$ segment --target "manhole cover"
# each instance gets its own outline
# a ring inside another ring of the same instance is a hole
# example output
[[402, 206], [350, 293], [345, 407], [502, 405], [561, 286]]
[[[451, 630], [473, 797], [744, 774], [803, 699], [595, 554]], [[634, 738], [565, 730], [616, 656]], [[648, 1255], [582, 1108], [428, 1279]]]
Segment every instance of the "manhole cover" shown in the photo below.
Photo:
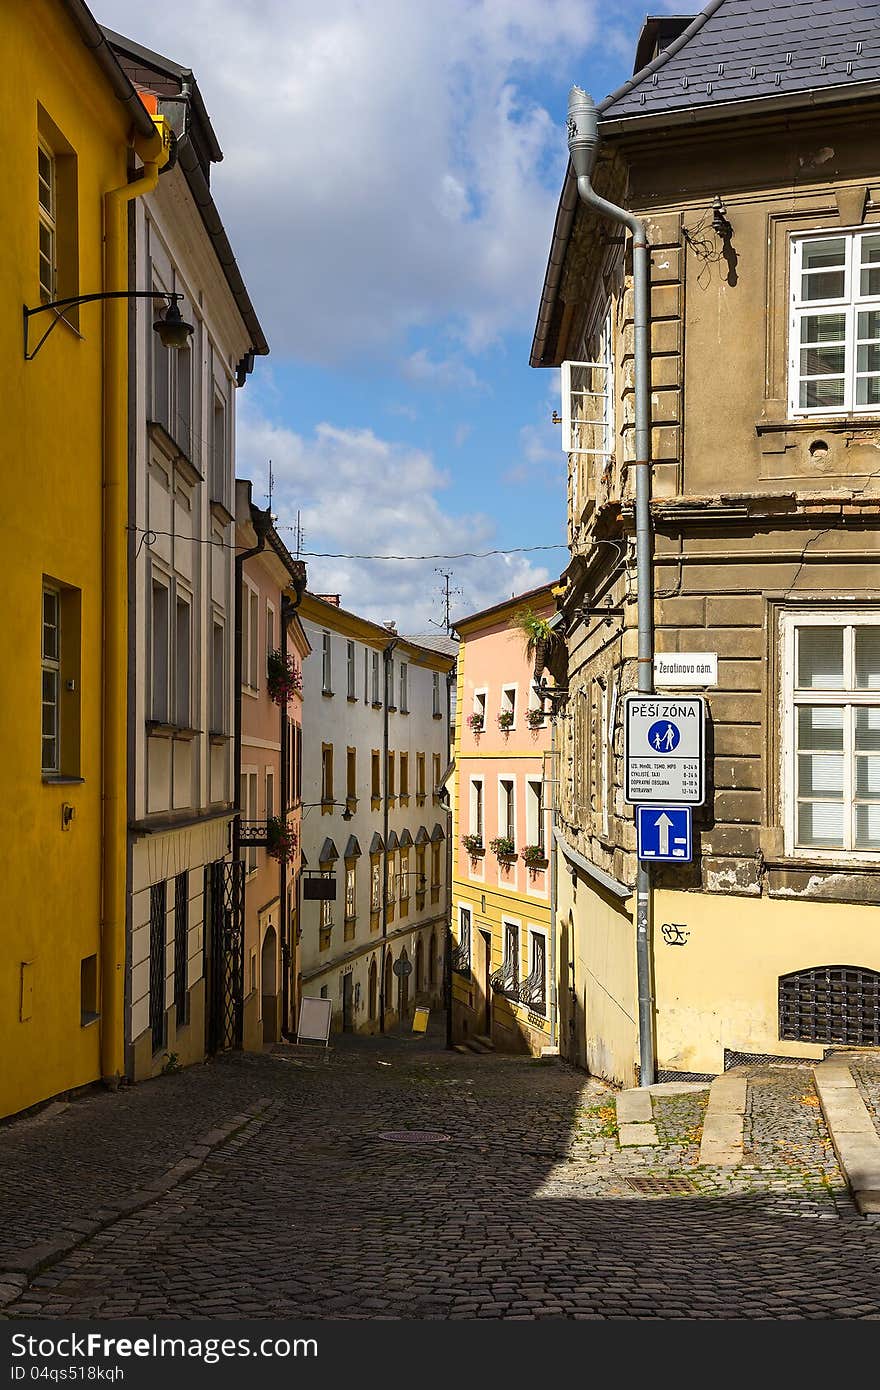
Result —
[[693, 1193], [697, 1190], [693, 1182], [686, 1177], [657, 1178], [651, 1177], [629, 1177], [625, 1180], [632, 1189], [644, 1195], [684, 1195]]
[[406, 1143], [436, 1143], [450, 1141], [451, 1135], [442, 1132], [427, 1130], [404, 1130], [402, 1131], [394, 1131], [380, 1132], [378, 1137], [389, 1142]]

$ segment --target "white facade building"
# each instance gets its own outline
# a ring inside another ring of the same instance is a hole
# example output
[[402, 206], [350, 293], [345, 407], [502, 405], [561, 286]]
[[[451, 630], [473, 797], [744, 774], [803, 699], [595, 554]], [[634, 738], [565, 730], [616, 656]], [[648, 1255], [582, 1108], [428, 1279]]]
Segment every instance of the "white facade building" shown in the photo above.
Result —
[[[441, 1005], [448, 905], [447, 837], [449, 816], [438, 791], [449, 758], [448, 677], [454, 659], [344, 610], [337, 604], [307, 593], [298, 612], [313, 652], [304, 663], [305, 708], [309, 711], [303, 749], [303, 899], [301, 903], [301, 995], [332, 999], [334, 1030], [377, 1032], [410, 1020], [415, 1004]], [[310, 900], [308, 880], [318, 876], [335, 879], [335, 900]]]
[[209, 192], [210, 163], [222, 156], [191, 73], [119, 36], [106, 35], [135, 86], [169, 118], [178, 134], [177, 157], [152, 194], [132, 204], [131, 288], [181, 294], [180, 313], [195, 328], [185, 349], [167, 350], [152, 329], [154, 301], [132, 301], [130, 334], [129, 579], [129, 903], [126, 997], [127, 1071], [134, 1080], [157, 1073], [172, 1055], [182, 1064], [197, 1060], [224, 1041], [221, 1011], [233, 1007], [223, 993], [232, 976], [211, 950], [211, 903], [222, 896], [234, 809], [233, 738], [235, 388], [243, 383], [256, 355], [268, 351]]

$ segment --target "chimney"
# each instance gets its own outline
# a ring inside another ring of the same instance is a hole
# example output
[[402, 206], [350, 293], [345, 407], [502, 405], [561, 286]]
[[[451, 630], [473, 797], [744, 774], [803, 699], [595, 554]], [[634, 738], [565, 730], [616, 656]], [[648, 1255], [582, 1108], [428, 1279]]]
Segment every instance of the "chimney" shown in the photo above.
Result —
[[392, 620], [384, 623], [383, 626], [391, 633], [396, 635], [397, 631], [396, 626], [396, 621]]

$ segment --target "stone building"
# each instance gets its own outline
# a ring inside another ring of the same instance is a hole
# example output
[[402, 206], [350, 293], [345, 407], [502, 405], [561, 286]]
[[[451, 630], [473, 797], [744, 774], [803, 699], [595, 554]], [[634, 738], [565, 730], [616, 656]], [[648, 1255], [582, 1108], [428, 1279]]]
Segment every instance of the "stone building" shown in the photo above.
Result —
[[[708, 794], [694, 816], [694, 861], [653, 870], [654, 1025], [659, 1073], [717, 1073], [741, 1055], [820, 1056], [828, 1045], [880, 1044], [880, 590], [876, 563], [880, 523], [880, 189], [875, 132], [880, 88], [879, 4], [712, 1], [698, 17], [649, 19], [639, 41], [633, 78], [600, 104], [595, 190], [645, 221], [651, 260], [650, 315], [656, 686], [675, 691], [674, 655], [709, 653], [708, 685], [688, 687], [708, 702]], [[633, 814], [622, 792], [622, 698], [636, 686], [633, 515], [633, 309], [629, 236], [580, 202], [570, 167], [559, 206], [531, 359], [533, 366], [564, 368], [570, 560], [562, 609], [568, 632], [569, 688], [561, 725], [559, 907], [561, 1044], [568, 1055], [593, 1071], [632, 1085], [639, 1058], [633, 887], [636, 867]]]

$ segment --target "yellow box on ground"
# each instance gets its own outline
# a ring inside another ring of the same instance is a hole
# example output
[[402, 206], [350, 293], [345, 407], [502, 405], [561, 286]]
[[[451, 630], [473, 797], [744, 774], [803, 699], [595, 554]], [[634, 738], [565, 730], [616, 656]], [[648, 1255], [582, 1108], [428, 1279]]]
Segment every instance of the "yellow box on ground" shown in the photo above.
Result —
[[412, 1031], [415, 1033], [426, 1033], [430, 1010], [426, 1007], [417, 1007], [414, 1012]]

